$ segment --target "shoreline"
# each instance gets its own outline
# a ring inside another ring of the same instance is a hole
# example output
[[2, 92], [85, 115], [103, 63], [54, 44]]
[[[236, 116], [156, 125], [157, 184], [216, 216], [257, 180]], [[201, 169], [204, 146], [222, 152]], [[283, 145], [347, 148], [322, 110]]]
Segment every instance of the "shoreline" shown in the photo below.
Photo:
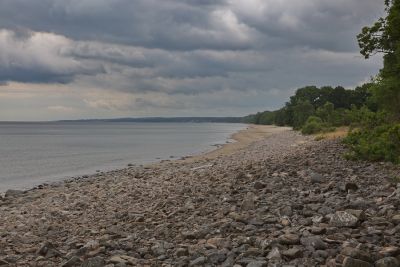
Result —
[[[214, 147], [209, 148], [205, 147], [199, 151], [195, 152], [190, 152], [186, 155], [179, 156], [171, 155], [170, 158], [155, 158], [144, 163], [137, 162], [137, 163], [126, 160], [122, 161], [125, 163], [116, 163], [107, 165], [92, 167], [80, 170], [73, 174], [75, 172], [70, 171], [64, 175], [55, 175], [57, 174], [45, 176], [50, 180], [46, 180], [33, 184], [15, 186], [11, 188], [0, 188], [0, 197], [5, 194], [8, 190], [25, 191], [31, 191], [44, 186], [56, 186], [61, 183], [71, 180], [77, 180], [88, 179], [99, 174], [106, 174], [110, 172], [121, 171], [130, 167], [148, 167], [166, 163], [177, 162], [184, 162], [193, 159], [197, 160], [211, 155], [218, 150], [225, 151], [226, 148], [231, 146], [236, 147], [237, 142], [236, 138], [241, 138], [249, 128], [252, 128], [257, 125], [244, 124], [243, 129], [237, 131], [225, 138], [226, 143], [221, 143], [213, 145]], [[227, 142], [230, 140], [234, 140], [234, 142]]]
[[[400, 175], [400, 167], [387, 163], [354, 162], [345, 160], [342, 155], [346, 150], [339, 140], [317, 140], [286, 129], [249, 143], [244, 148], [224, 149], [211, 156], [204, 155], [196, 160], [181, 161], [177, 160], [149, 166], [134, 166], [119, 170], [94, 175], [90, 178], [67, 181], [57, 186], [49, 186], [0, 199], [0, 264], [7, 266], [107, 266], [111, 267], [126, 266], [272, 266], [341, 266], [352, 261], [363, 261], [364, 266], [374, 266], [377, 261], [400, 255], [400, 215], [398, 211], [400, 194], [398, 182], [392, 178]], [[238, 138], [245, 139], [242, 134]]]

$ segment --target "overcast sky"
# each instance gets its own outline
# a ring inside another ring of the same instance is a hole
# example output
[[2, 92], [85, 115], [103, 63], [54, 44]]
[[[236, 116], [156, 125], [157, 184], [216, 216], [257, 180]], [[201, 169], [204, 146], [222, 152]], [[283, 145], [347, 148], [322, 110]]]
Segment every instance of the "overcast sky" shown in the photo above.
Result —
[[156, 116], [239, 116], [267, 109], [275, 109], [282, 106], [295, 89], [307, 85], [342, 85], [351, 89], [368, 80], [377, 73], [382, 64], [379, 56], [367, 61], [360, 56], [356, 40], [356, 36], [363, 26], [371, 24], [375, 19], [383, 15], [383, 0], [156, 0], [0, 0], [0, 120], [40, 120]]

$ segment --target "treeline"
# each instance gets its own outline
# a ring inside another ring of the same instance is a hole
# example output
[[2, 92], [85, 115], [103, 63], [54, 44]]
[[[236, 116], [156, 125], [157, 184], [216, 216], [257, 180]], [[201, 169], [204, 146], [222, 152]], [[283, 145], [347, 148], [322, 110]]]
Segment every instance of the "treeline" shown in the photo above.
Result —
[[335, 88], [328, 86], [319, 88], [315, 86], [309, 86], [298, 89], [295, 94], [290, 99], [283, 108], [275, 111], [266, 111], [245, 117], [245, 122], [259, 124], [285, 126], [291, 126], [297, 130], [301, 130], [307, 134], [332, 130], [335, 126], [349, 125], [359, 120], [359, 114], [361, 110], [366, 108], [376, 111], [376, 104], [371, 99], [370, 88], [373, 84], [366, 84], [353, 89], [355, 90], [346, 89], [340, 86]]
[[348, 158], [378, 161], [389, 161], [400, 164], [400, 0], [384, 0], [387, 16], [379, 19], [370, 27], [364, 27], [357, 37], [360, 48], [360, 53], [367, 59], [378, 53], [383, 55], [383, 67], [371, 83], [358, 87], [354, 90], [347, 90], [341, 87], [332, 88], [328, 87], [317, 88], [312, 86], [299, 89], [296, 93], [284, 107], [276, 111], [268, 111], [245, 117], [245, 121], [258, 124], [265, 124], [288, 125], [301, 130], [305, 133], [313, 133], [333, 130], [335, 126], [350, 125], [350, 133], [344, 141], [349, 147]]

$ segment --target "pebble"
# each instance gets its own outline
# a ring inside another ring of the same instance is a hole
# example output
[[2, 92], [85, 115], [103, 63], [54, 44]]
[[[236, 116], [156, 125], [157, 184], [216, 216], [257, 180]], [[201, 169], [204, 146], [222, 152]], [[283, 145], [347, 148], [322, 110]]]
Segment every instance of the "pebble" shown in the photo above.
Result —
[[25, 192], [8, 192], [0, 202], [0, 266], [81, 266], [85, 267], [162, 266], [199, 266], [246, 267], [270, 266], [385, 267], [398, 266], [400, 235], [400, 185], [393, 184], [388, 178], [400, 176], [400, 167], [389, 164], [347, 161], [342, 156], [346, 149], [339, 140], [314, 141], [312, 137], [305, 137], [293, 131], [285, 131], [254, 143], [232, 154], [216, 157], [170, 161], [148, 166], [135, 165], [125, 169], [76, 178], [54, 185], [44, 185]]

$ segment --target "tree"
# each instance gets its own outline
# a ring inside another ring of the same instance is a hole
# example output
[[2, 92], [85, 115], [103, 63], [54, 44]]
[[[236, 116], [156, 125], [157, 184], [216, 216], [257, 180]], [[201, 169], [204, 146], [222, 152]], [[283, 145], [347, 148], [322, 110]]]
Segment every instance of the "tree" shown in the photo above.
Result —
[[380, 18], [372, 27], [364, 27], [361, 33], [357, 36], [362, 55], [367, 59], [371, 56], [377, 53], [384, 53], [384, 65], [379, 74], [372, 89], [373, 96], [380, 108], [389, 112], [396, 121], [400, 120], [400, 34], [400, 0], [385, 0], [385, 3], [387, 15], [385, 18]]

